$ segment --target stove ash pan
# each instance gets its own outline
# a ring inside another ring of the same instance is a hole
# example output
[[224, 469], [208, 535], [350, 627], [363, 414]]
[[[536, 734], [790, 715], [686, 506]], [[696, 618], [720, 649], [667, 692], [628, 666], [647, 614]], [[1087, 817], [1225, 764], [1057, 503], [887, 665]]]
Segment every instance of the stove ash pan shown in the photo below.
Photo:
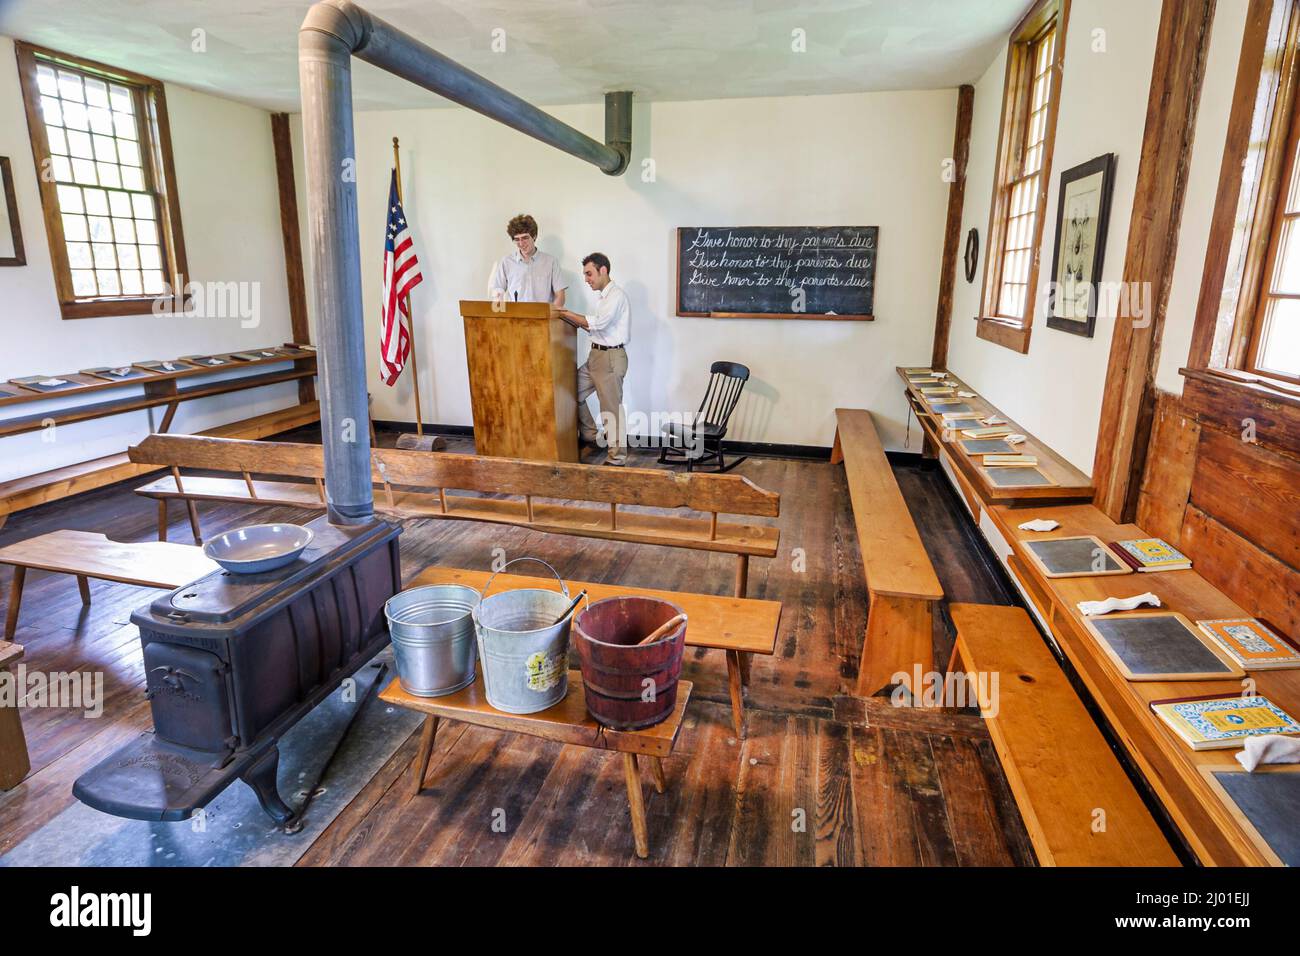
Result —
[[382, 521], [359, 527], [333, 527], [322, 516], [309, 524], [316, 538], [296, 562], [269, 572], [245, 576], [219, 570], [161, 597], [131, 616], [139, 628], [154, 728], [86, 773], [74, 784], [74, 796], [98, 810], [138, 820], [182, 820], [210, 801], [237, 778], [254, 788], [262, 806], [279, 824], [289, 823], [294, 814], [277, 792], [278, 738], [389, 642], [382, 609], [386, 600], [400, 590], [399, 527]]

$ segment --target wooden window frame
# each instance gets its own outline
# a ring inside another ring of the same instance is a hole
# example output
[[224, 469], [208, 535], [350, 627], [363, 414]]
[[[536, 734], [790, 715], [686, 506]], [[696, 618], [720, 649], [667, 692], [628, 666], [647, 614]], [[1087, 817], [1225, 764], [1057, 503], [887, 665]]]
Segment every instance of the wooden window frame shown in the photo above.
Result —
[[55, 181], [43, 174], [51, 154], [41, 106], [36, 67], [39, 62], [60, 65], [129, 87], [134, 100], [146, 189], [157, 199], [159, 243], [165, 280], [173, 291], [182, 288], [188, 274], [164, 85], [159, 81], [133, 72], [20, 41], [15, 41], [18, 69], [61, 314], [66, 319], [135, 315], [151, 313], [161, 296], [151, 294], [111, 296], [79, 297], [73, 293], [71, 273]]
[[[1048, 193], [1050, 189], [1070, 0], [1038, 0], [1017, 26], [1009, 39], [992, 194], [980, 312], [977, 318], [977, 337], [1023, 354], [1028, 351], [1036, 302]], [[998, 315], [998, 311], [1013, 169], [1018, 168], [1022, 158], [1032, 71], [1031, 47], [1054, 22], [1056, 35], [1044, 141], [1040, 189], [1036, 200], [1038, 208], [1031, 240], [1032, 255], [1028, 277], [1025, 314], [1021, 319]]]

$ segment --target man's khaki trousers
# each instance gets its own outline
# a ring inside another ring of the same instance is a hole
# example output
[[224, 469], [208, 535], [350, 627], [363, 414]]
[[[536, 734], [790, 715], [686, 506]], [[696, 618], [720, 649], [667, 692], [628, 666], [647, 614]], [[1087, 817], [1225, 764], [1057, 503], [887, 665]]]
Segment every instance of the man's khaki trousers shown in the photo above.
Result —
[[623, 463], [627, 454], [625, 413], [623, 409], [623, 384], [628, 362], [626, 352], [623, 348], [600, 350], [592, 348], [584, 364], [577, 369], [577, 389], [579, 430], [583, 439], [594, 442], [598, 441], [597, 425], [587, 405], [587, 399], [594, 392], [598, 399], [605, 436], [604, 441], [609, 461]]

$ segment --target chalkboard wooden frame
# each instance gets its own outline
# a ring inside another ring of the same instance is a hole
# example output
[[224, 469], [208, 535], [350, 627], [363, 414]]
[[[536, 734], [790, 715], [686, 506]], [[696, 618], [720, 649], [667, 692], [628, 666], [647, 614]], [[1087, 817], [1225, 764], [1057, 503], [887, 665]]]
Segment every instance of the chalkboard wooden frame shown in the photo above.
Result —
[[[1131, 568], [1117, 557], [1100, 539], [1093, 535], [1076, 535], [1051, 538], [1040, 538], [1028, 539], [1023, 542], [1025, 554], [1040, 570], [1045, 577], [1054, 578], [1085, 577], [1119, 575], [1134, 573]], [[1049, 545], [1053, 542], [1086, 540], [1094, 546], [1089, 550], [1094, 553], [1098, 548], [1114, 565], [1113, 569], [1096, 571], [1091, 569], [1091, 564], [1087, 570], [1071, 571], [1053, 571], [1036, 550], [1038, 546]]]
[[[1246, 815], [1232, 796], [1217, 778], [1217, 774], [1245, 774], [1249, 773], [1234, 760], [1225, 764], [1203, 764], [1198, 769], [1215, 795], [1221, 800], [1232, 818], [1241, 828], [1270, 866], [1281, 867], [1289, 865], [1279, 856], [1266, 837]], [[1252, 775], [1271, 774], [1300, 774], [1300, 765], [1280, 765], [1267, 764], [1258, 766]]]
[[[1107, 657], [1128, 681], [1149, 681], [1218, 680], [1240, 679], [1246, 676], [1245, 671], [1224, 651], [1198, 629], [1182, 613], [1157, 611], [1103, 616], [1095, 620], [1085, 617], [1082, 622]], [[1225, 666], [1225, 671], [1153, 672], [1134, 672], [1128, 664], [1112, 646], [1109, 638], [1098, 628], [1097, 624], [1111, 624], [1152, 618], [1175, 619], [1183, 626], [1190, 638], [1197, 641]]]
[[[706, 227], [687, 227], [683, 226], [676, 229], [676, 248], [673, 262], [676, 273], [674, 280], [674, 314], [680, 317], [783, 319], [849, 321], [874, 321], [874, 314], [843, 314], [809, 313], [732, 312], [722, 311], [696, 312], [682, 311], [681, 305], [682, 291], [681, 259], [683, 237], [686, 232]], [[762, 229], [795, 228], [799, 227], [757, 226], [747, 226], [746, 229]], [[872, 274], [873, 287], [872, 294], [874, 304], [874, 264]]]

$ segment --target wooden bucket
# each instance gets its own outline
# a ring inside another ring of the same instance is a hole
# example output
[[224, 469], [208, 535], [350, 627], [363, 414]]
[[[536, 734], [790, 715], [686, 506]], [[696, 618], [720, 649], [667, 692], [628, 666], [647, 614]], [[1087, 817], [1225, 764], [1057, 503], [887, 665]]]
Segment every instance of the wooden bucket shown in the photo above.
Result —
[[574, 618], [573, 627], [589, 713], [598, 723], [616, 730], [634, 730], [652, 726], [668, 718], [674, 710], [684, 650], [687, 621], [654, 644], [635, 646], [660, 626], [684, 611], [672, 602], [647, 597], [629, 596], [610, 598], [594, 602]]

